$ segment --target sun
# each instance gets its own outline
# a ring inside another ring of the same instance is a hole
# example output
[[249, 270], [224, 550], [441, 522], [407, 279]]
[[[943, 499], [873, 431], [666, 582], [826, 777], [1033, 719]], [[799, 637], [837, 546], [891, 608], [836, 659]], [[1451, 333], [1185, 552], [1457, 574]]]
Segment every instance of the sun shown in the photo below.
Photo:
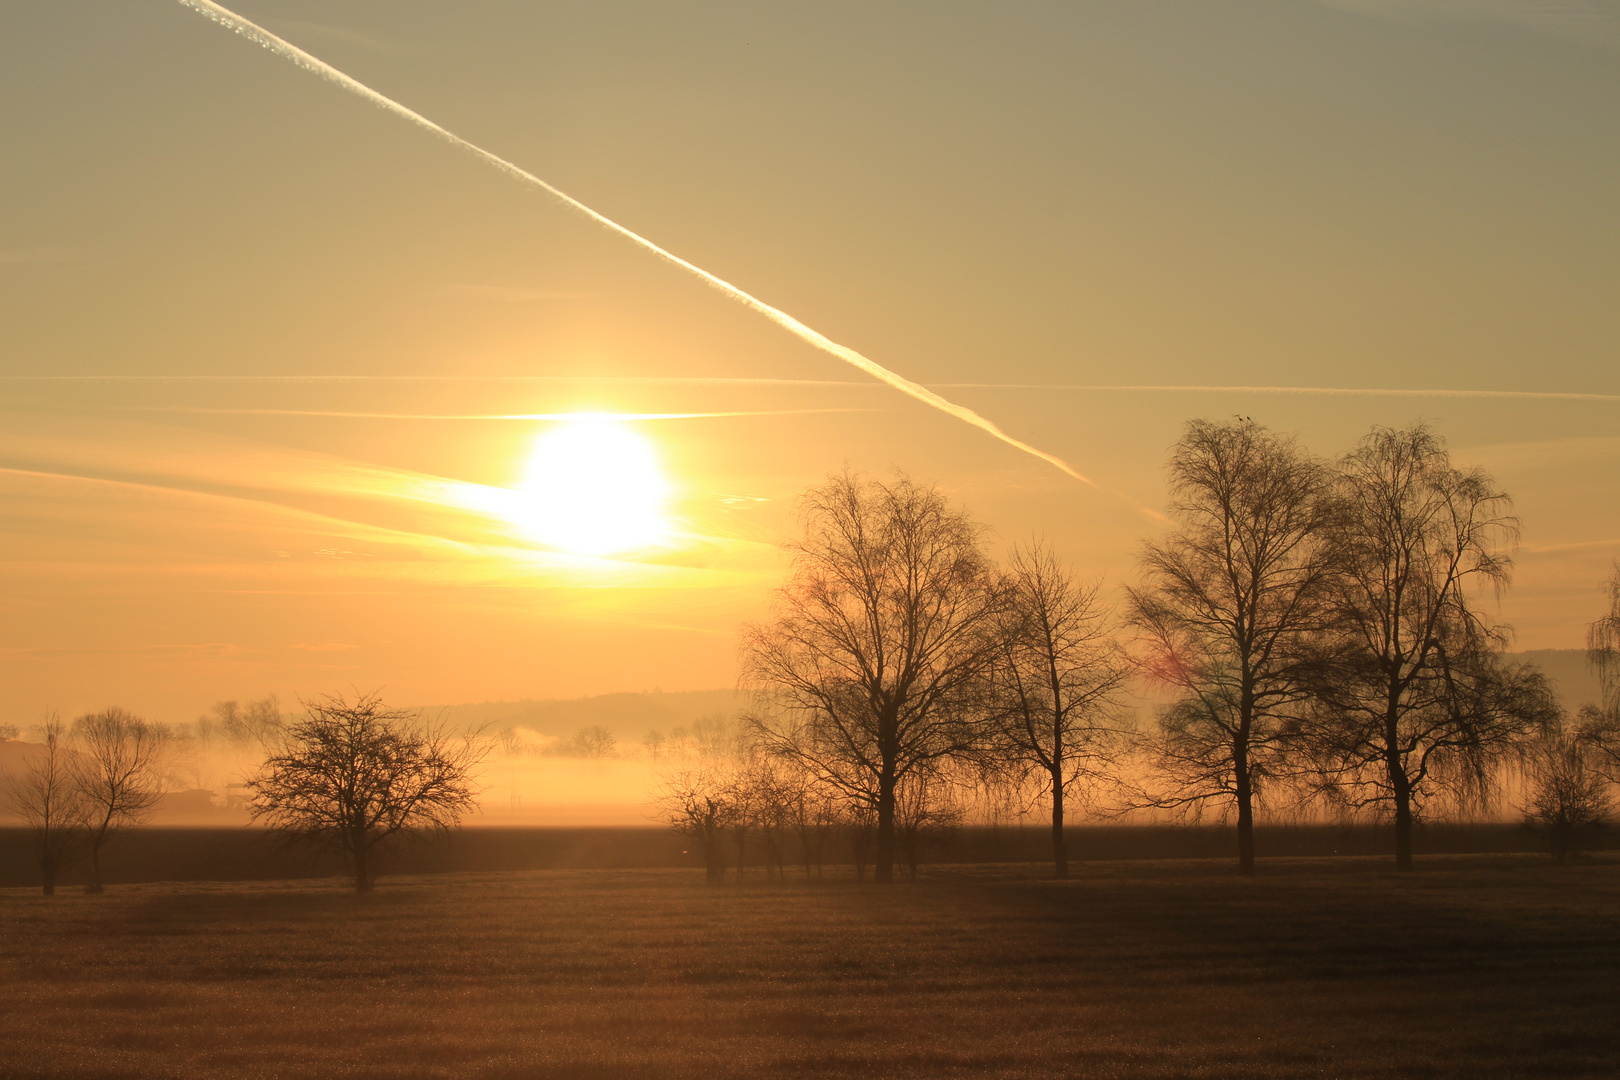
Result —
[[581, 555], [610, 555], [657, 545], [666, 539], [670, 527], [664, 512], [669, 490], [651, 442], [610, 415], [582, 413], [550, 428], [536, 440], [520, 491], [518, 523], [530, 537], [549, 546]]

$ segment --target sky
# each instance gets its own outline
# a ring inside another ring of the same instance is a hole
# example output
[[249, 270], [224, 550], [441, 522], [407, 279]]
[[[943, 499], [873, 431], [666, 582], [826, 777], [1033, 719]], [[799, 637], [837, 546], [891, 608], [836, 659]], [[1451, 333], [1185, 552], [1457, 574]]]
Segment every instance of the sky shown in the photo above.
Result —
[[[169, 0], [0, 6], [0, 672], [5, 723], [120, 704], [162, 719], [189, 719], [213, 701], [381, 688], [391, 700], [425, 704], [732, 686], [739, 624], [767, 615], [802, 491], [844, 467], [935, 481], [991, 528], [998, 551], [1037, 534], [1112, 590], [1132, 580], [1138, 545], [1161, 528], [1166, 453], [1188, 419], [1248, 415], [1332, 457], [1375, 426], [1432, 421], [1460, 464], [1484, 466], [1513, 497], [1524, 526], [1514, 587], [1493, 608], [1525, 649], [1580, 647], [1620, 541], [1620, 3], [1591, 0], [719, 4], [245, 0], [227, 6], [375, 90], [1079, 472], [1091, 484], [863, 373], [536, 189]], [[665, 536], [631, 552], [564, 551], [513, 507], [533, 498], [534, 447], [579, 412], [621, 413], [667, 485]]]

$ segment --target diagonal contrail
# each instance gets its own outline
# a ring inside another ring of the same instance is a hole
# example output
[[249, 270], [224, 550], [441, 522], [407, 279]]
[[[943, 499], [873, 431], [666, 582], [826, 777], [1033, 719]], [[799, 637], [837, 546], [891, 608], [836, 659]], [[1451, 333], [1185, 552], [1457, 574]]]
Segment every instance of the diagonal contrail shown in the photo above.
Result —
[[995, 423], [964, 406], [955, 403], [819, 333], [783, 311], [678, 256], [575, 199], [518, 166], [458, 136], [403, 105], [361, 83], [261, 27], [209, 0], [178, 0], [182, 4], [309, 71], [417, 125], [523, 183], [536, 187], [569, 207], [672, 264], [695, 275], [720, 292], [754, 310], [815, 347], [834, 356], [915, 399], [978, 428], [1009, 445], [1038, 458], [1093, 487], [1099, 486], [1060, 458], [1009, 435]]

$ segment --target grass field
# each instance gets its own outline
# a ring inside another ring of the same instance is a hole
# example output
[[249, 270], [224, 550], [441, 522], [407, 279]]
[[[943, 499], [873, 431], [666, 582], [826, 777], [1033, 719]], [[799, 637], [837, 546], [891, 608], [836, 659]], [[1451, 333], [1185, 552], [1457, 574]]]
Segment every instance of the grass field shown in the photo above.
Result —
[[1535, 856], [1437, 856], [1403, 879], [1377, 859], [1270, 860], [1258, 880], [1238, 880], [1225, 859], [1087, 864], [1082, 881], [1048, 882], [1034, 866], [937, 867], [920, 881], [882, 889], [846, 879], [706, 888], [695, 870], [543, 871], [385, 879], [374, 896], [354, 897], [335, 882], [121, 885], [101, 897], [0, 892], [0, 1075], [8, 1077], [243, 1076], [397, 1077], [1088, 1076], [1105, 1077], [1620, 1076], [1620, 860], [1606, 855], [1560, 869]]

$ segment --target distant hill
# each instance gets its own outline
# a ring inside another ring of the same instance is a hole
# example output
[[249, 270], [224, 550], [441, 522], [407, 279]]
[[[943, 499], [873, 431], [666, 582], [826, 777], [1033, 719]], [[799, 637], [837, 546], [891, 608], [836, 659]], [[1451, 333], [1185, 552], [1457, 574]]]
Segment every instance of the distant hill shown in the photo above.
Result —
[[571, 699], [550, 699], [451, 705], [428, 708], [428, 716], [442, 714], [445, 720], [457, 726], [486, 726], [494, 731], [521, 727], [539, 734], [567, 739], [584, 727], [599, 726], [608, 729], [621, 744], [637, 744], [649, 733], [657, 730], [668, 736], [676, 727], [689, 727], [696, 720], [717, 715], [731, 716], [743, 705], [743, 696], [730, 689], [668, 693], [619, 693]]
[[[669, 693], [619, 693], [570, 699], [548, 699], [471, 703], [432, 707], [426, 712], [440, 715], [457, 726], [486, 725], [492, 730], [520, 728], [565, 740], [584, 727], [599, 726], [609, 729], [622, 745], [639, 743], [646, 734], [657, 730], [668, 736], [676, 727], [690, 727], [695, 720], [717, 715], [733, 716], [745, 703], [742, 694], [730, 689]], [[1527, 650], [1510, 654], [1513, 659], [1535, 664], [1552, 679], [1562, 704], [1573, 714], [1581, 705], [1599, 700], [1598, 678], [1588, 665], [1585, 650], [1576, 649]]]

